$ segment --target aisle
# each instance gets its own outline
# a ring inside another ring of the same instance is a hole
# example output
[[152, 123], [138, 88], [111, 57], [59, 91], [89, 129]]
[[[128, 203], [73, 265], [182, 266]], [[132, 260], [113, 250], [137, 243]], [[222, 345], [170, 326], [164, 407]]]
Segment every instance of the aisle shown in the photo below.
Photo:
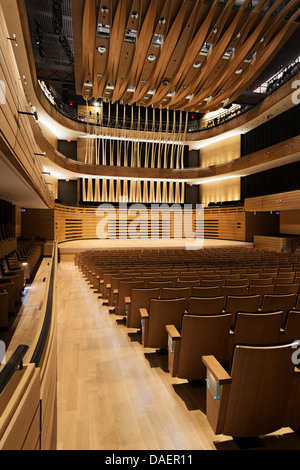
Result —
[[117, 323], [115, 315], [108, 313], [108, 308], [103, 306], [72, 262], [59, 263], [58, 273], [58, 449], [160, 449], [215, 449], [213, 442], [215, 437], [207, 423], [205, 415], [199, 410], [205, 406], [205, 387], [192, 388], [186, 381], [172, 378], [167, 371], [167, 356], [159, 356], [151, 349], [144, 349], [140, 343], [140, 338], [133, 329], [128, 331], [124, 325]]
[[[116, 322], [116, 315], [108, 313], [108, 309], [89, 286], [72, 262], [61, 262], [58, 266], [58, 335], [57, 450], [215, 450], [231, 450], [238, 449], [236, 442], [230, 437], [222, 435], [216, 436], [208, 425], [205, 414], [205, 387], [193, 387], [186, 381], [171, 377], [167, 370], [167, 356], [159, 356], [152, 348], [144, 349], [141, 344], [139, 335]], [[261, 439], [263, 446], [258, 449], [300, 449], [300, 436], [286, 428]]]

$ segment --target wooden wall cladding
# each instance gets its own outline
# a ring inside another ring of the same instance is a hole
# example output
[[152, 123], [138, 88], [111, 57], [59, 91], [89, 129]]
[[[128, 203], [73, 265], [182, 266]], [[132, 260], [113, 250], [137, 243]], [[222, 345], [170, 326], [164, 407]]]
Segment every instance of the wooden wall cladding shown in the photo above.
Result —
[[[56, 205], [54, 213], [55, 221], [55, 236], [59, 242], [82, 239], [93, 239], [98, 238], [97, 233], [97, 225], [102, 218], [96, 214], [96, 208], [80, 208]], [[230, 208], [224, 208], [204, 209], [204, 238], [211, 238], [246, 241], [246, 215], [243, 207], [232, 207]], [[165, 226], [160, 219], [156, 233], [151, 229], [150, 222], [151, 218], [148, 212], [141, 220], [140, 228], [141, 232], [141, 237], [163, 238], [166, 234], [164, 231]], [[179, 210], [176, 217], [170, 217], [170, 237], [174, 239], [180, 232], [184, 237], [184, 228], [181, 224], [181, 219], [179, 217]], [[116, 212], [117, 216], [116, 233], [118, 239], [124, 232], [124, 226], [119, 221], [119, 212]], [[196, 220], [195, 209], [193, 209], [192, 217], [193, 219], [193, 231], [196, 231]], [[134, 215], [127, 214], [128, 225], [135, 219]]]
[[0, 5], [0, 71], [1, 89], [0, 112], [1, 129], [0, 138], [0, 148], [8, 160], [17, 170], [45, 204], [46, 207], [53, 207], [54, 203], [54, 199], [42, 175], [43, 168], [38, 160], [35, 160], [34, 153], [38, 152], [37, 145], [32, 131], [31, 122], [35, 118], [18, 112], [31, 112], [26, 99], [12, 48], [15, 47], [13, 41], [8, 41], [9, 33], [7, 29], [2, 8]]
[[25, 212], [22, 212], [22, 237], [25, 239], [31, 239], [36, 237], [47, 240], [53, 240], [54, 236], [54, 209], [26, 209]]
[[40, 370], [35, 368], [34, 364], [28, 364], [23, 369], [17, 370], [7, 386], [1, 394], [1, 409], [3, 410], [0, 420], [0, 450], [34, 450], [40, 448]]
[[300, 209], [300, 190], [291, 191], [282, 193], [272, 194], [269, 195], [245, 199], [245, 210], [250, 212], [267, 211], [278, 211], [292, 209]]

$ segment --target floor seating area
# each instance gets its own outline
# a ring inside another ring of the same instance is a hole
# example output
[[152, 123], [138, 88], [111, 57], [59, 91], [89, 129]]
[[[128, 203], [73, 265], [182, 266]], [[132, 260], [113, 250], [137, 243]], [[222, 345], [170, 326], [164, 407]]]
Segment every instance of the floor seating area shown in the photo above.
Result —
[[15, 315], [22, 301], [22, 296], [27, 281], [28, 283], [36, 271], [39, 261], [41, 258], [41, 246], [32, 242], [24, 242], [19, 244], [18, 248], [0, 259], [0, 329], [8, 330], [10, 322], [9, 319]]
[[[141, 342], [144, 348], [152, 348], [168, 354], [168, 371], [173, 376], [193, 381], [206, 380], [207, 419], [216, 434], [222, 433], [237, 437], [258, 436], [278, 429], [283, 426], [300, 427], [300, 407], [296, 398], [300, 390], [300, 371], [292, 361], [292, 354], [296, 347], [300, 348], [300, 253], [281, 253], [245, 248], [211, 248], [199, 250], [170, 249], [120, 250], [92, 250], [76, 254], [74, 262], [97, 296], [129, 331], [134, 327], [141, 335]], [[241, 419], [241, 407], [246, 407], [245, 418]], [[286, 371], [276, 368], [276, 358]], [[238, 411], [233, 409], [238, 396]], [[272, 414], [279, 408], [277, 415], [275, 420]], [[287, 381], [286, 386], [281, 383], [285, 376]], [[259, 383], [260, 393], [254, 392]]]

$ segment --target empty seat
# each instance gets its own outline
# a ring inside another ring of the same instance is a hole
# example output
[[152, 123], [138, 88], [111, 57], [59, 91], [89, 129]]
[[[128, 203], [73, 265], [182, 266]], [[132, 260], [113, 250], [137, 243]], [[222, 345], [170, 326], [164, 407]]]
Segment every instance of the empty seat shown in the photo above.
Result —
[[146, 287], [146, 281], [144, 280], [128, 280], [124, 281], [120, 280], [118, 288], [117, 299], [115, 303], [115, 313], [119, 315], [124, 315], [126, 314], [125, 309], [125, 298], [129, 296], [131, 296], [131, 292], [133, 288], [142, 288]]
[[233, 296], [229, 295], [226, 299], [225, 306], [226, 311], [231, 313], [233, 318], [232, 319], [234, 323], [235, 317], [237, 312], [258, 312], [260, 305], [260, 299], [261, 301], [260, 295]]
[[273, 278], [273, 283], [276, 284], [289, 284], [294, 283], [294, 275], [292, 276], [282, 276]]
[[261, 311], [264, 312], [269, 312], [278, 310], [282, 310], [285, 316], [287, 311], [291, 309], [295, 306], [297, 299], [297, 294], [281, 294], [283, 295], [275, 294], [267, 294], [263, 296]]
[[213, 356], [204, 356], [202, 359], [207, 369], [206, 416], [215, 434], [223, 434], [234, 437], [250, 437], [259, 436], [276, 431], [280, 428], [293, 425], [299, 427], [300, 423], [299, 402], [300, 370], [296, 369], [291, 359], [295, 345], [293, 341], [288, 343], [263, 346], [249, 345], [235, 345], [229, 374]]
[[199, 314], [203, 315], [218, 314], [222, 313], [225, 299], [224, 296], [217, 296], [215, 297], [201, 297], [203, 298], [195, 297], [190, 297], [188, 305], [188, 309], [187, 312], [191, 314]]
[[225, 283], [225, 279], [215, 279], [217, 280], [211, 279], [202, 279], [201, 282], [201, 286], [205, 287], [210, 286], [220, 286], [220, 287], [224, 285]]
[[281, 331], [280, 337], [282, 341], [295, 340], [300, 340], [300, 311], [298, 310], [289, 310], [286, 316], [286, 318]]
[[249, 295], [260, 295], [260, 305], [262, 304], [262, 300], [264, 295], [267, 294], [274, 294], [275, 290], [275, 285], [273, 284], [269, 284], [271, 285], [250, 285], [249, 288]]
[[299, 284], [294, 283], [292, 284], [276, 284], [275, 287], [275, 294], [287, 294], [294, 293], [298, 294], [299, 290]]
[[169, 337], [168, 344], [168, 368], [172, 376], [176, 376], [190, 380], [200, 380], [205, 379], [206, 371], [201, 359], [203, 355], [212, 354], [220, 361], [226, 360], [231, 316], [230, 314], [210, 315], [197, 315], [183, 314], [182, 323], [180, 333], [174, 325], [167, 325], [166, 328]]
[[167, 348], [168, 336], [165, 328], [167, 324], [173, 324], [178, 329], [180, 329], [182, 317], [185, 311], [185, 298], [175, 299], [152, 299], [150, 299], [148, 312], [144, 307], [140, 309], [142, 328], [142, 342], [144, 347], [163, 349]]
[[248, 286], [249, 284], [249, 280], [248, 278], [232, 279], [225, 278], [225, 286], [239, 286], [243, 285], [244, 286]]
[[188, 306], [188, 302], [191, 295], [191, 287], [165, 287], [161, 289], [161, 293], [160, 297], [163, 299], [185, 298], [186, 302], [185, 307], [187, 310]]
[[2, 288], [0, 288], [0, 328], [7, 328], [8, 326], [8, 293]]
[[196, 287], [192, 287], [192, 289], [191, 296], [196, 297], [210, 297], [219, 296], [220, 294], [220, 286], [194, 286]]
[[157, 287], [155, 288], [145, 288], [139, 289], [133, 288], [130, 297], [125, 298], [125, 313], [127, 317], [126, 324], [127, 328], [141, 328], [141, 323], [140, 308], [144, 308], [149, 310], [149, 304], [151, 298], [160, 298], [161, 289]]
[[180, 279], [176, 281], [176, 286], [180, 288], [181, 287], [194, 287], [199, 286], [200, 282], [199, 279], [195, 280], [182, 280]]
[[273, 278], [265, 277], [267, 278], [261, 278], [257, 279], [257, 278], [250, 279], [250, 285], [271, 285], [273, 282]]
[[273, 344], [279, 341], [280, 337], [280, 331], [283, 320], [284, 319], [282, 310], [277, 312], [259, 313], [253, 313], [237, 312], [233, 329], [230, 335], [228, 354], [228, 360], [231, 357], [232, 349], [235, 344]]
[[153, 288], [157, 287], [163, 289], [161, 288], [168, 287], [175, 287], [175, 280], [163, 281], [159, 281], [155, 280], [157, 281], [149, 281], [148, 286], [149, 288]]
[[225, 286], [225, 285], [221, 287], [221, 295], [224, 295], [222, 296], [226, 297], [229, 295], [239, 295], [237, 296], [247, 295], [248, 293], [248, 287], [247, 285], [231, 286]]

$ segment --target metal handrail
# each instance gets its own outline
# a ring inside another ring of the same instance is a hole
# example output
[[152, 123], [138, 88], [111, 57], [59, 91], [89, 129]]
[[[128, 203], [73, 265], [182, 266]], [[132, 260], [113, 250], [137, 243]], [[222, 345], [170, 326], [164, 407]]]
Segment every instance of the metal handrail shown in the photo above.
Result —
[[0, 394], [2, 393], [4, 389], [16, 370], [20, 365], [20, 369], [24, 368], [23, 367], [23, 359], [29, 347], [26, 345], [20, 344], [16, 349], [0, 373]]

